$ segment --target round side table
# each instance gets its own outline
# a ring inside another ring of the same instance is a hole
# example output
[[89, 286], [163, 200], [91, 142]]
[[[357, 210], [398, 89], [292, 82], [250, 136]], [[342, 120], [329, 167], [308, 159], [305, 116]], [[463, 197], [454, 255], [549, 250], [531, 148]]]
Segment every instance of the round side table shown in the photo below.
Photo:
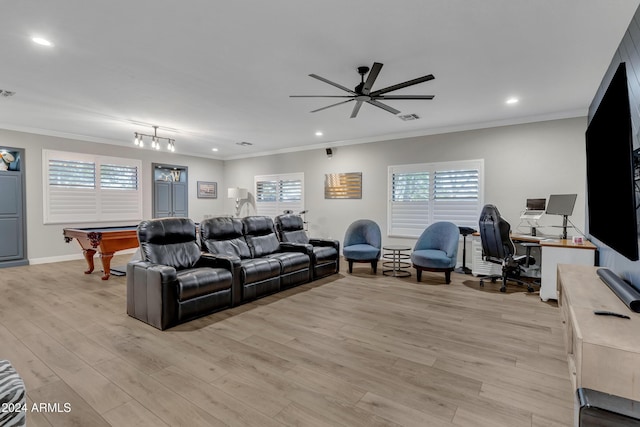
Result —
[[410, 254], [405, 252], [411, 251], [411, 247], [402, 245], [388, 245], [383, 247], [384, 252], [383, 255], [383, 259], [388, 260], [383, 262], [383, 275], [397, 277], [407, 277], [412, 275], [409, 270], [405, 270], [411, 266], [411, 264], [405, 260], [410, 259]]

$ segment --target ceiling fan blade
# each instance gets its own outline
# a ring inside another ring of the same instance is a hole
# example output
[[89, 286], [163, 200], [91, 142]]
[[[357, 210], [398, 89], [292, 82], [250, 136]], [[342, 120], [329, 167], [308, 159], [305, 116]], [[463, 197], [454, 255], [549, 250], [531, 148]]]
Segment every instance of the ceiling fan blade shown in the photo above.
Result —
[[379, 96], [376, 96], [375, 99], [378, 100], [382, 99], [383, 100], [394, 100], [413, 99], [426, 100], [430, 100], [434, 98], [434, 95], [383, 95]]
[[328, 98], [353, 98], [353, 96], [351, 95], [291, 95], [288, 97], [297, 98], [313, 98], [317, 97]]
[[333, 104], [314, 110], [311, 111], [311, 113], [317, 112], [320, 111], [336, 106], [349, 102], [353, 101], [355, 99], [353, 98]]
[[351, 115], [350, 118], [355, 118], [357, 115], [361, 106], [362, 106], [363, 102], [364, 101], [357, 101], [356, 105], [355, 105]]
[[366, 81], [363, 87], [362, 92], [364, 95], [368, 95], [383, 65], [383, 64], [375, 62], [374, 63], [369, 73]]
[[372, 99], [368, 101], [366, 101], [370, 104], [387, 111], [395, 115], [401, 112], [383, 103], [377, 101], [373, 99]]
[[424, 82], [432, 80], [436, 77], [431, 74], [425, 76], [394, 85], [372, 92], [368, 95], [375, 96], [407, 87]]
[[309, 74], [309, 76], [324, 82], [338, 88], [355, 95], [356, 93], [352, 90], [348, 88], [337, 83], [331, 81], [315, 74]]

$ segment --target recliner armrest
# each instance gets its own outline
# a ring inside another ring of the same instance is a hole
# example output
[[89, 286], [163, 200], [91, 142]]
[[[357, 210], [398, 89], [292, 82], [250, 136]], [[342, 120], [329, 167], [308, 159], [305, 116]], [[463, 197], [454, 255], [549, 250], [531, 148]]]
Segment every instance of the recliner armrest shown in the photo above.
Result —
[[231, 255], [220, 254], [202, 253], [201, 257], [198, 261], [195, 266], [200, 267], [223, 268], [233, 272], [235, 268], [240, 268], [241, 261], [239, 257]]
[[132, 261], [127, 264], [127, 313], [131, 316], [143, 321], [159, 329], [163, 330], [173, 325], [177, 320], [177, 306], [178, 282], [176, 269], [169, 266], [156, 264], [145, 261]]
[[280, 243], [280, 248], [282, 252], [298, 252], [303, 253], [309, 255], [313, 253], [313, 247], [311, 244], [299, 243]]
[[340, 242], [337, 240], [329, 239], [313, 238], [309, 238], [309, 243], [314, 246], [324, 246], [333, 247], [337, 249], [339, 251], [340, 246]]

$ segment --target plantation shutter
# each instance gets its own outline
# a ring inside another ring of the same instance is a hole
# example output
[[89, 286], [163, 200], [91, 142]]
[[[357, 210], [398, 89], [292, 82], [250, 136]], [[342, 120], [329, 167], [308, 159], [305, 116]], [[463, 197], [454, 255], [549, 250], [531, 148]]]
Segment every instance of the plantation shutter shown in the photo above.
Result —
[[479, 216], [483, 203], [482, 179], [483, 175], [483, 160], [473, 160], [469, 161], [389, 166], [388, 232], [389, 236], [408, 237], [418, 237], [430, 224], [440, 221], [448, 221], [460, 226], [477, 227]]
[[478, 223], [479, 215], [481, 208], [479, 200], [479, 172], [476, 168], [466, 170], [458, 170], [436, 171], [434, 179], [434, 188], [433, 221], [449, 221], [461, 226], [476, 228]]
[[429, 220], [429, 212], [430, 204], [429, 200], [430, 188], [430, 176], [429, 172], [423, 171], [412, 172], [407, 169], [400, 168], [391, 172], [391, 192], [390, 213], [391, 219], [389, 231], [389, 235], [403, 235], [412, 236], [420, 233], [427, 227]]
[[272, 217], [282, 214], [286, 211], [291, 211], [297, 213], [304, 210], [304, 199], [303, 195], [304, 187], [303, 173], [288, 174], [261, 176], [255, 176], [256, 196], [256, 206], [257, 214]]
[[139, 167], [127, 164], [116, 164], [102, 163], [100, 166], [100, 196], [102, 220], [135, 220], [140, 218], [141, 207], [138, 188], [139, 184]]
[[140, 174], [141, 162], [137, 160], [108, 157], [76, 153], [43, 150], [43, 209], [45, 223], [97, 222], [106, 221], [139, 221], [142, 217], [142, 196], [140, 186]]

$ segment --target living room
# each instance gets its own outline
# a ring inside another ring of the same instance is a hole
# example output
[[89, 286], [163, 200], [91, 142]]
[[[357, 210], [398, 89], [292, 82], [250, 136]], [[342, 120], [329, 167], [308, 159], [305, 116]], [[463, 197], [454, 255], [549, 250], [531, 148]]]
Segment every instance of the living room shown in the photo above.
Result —
[[[284, 101], [314, 119], [303, 130], [324, 128], [324, 136], [301, 134], [288, 146], [261, 144], [258, 131], [251, 129], [255, 146], [237, 147], [238, 135], [218, 138], [230, 147], [228, 153], [210, 153], [217, 135], [206, 135], [206, 155], [184, 149], [189, 139], [198, 139], [200, 131], [181, 129], [173, 122], [159, 128], [157, 134], [175, 139], [176, 153], [133, 146], [133, 132], [152, 133], [145, 120], [116, 120], [101, 113], [124, 137], [98, 132], [46, 129], [44, 121], [27, 126], [22, 121], [0, 123], [0, 147], [23, 150], [25, 255], [29, 265], [1, 269], [0, 288], [8, 296], [0, 306], [0, 338], [12, 345], [0, 351], [0, 359], [10, 359], [25, 380], [29, 405], [27, 420], [33, 425], [147, 425], [569, 425], [573, 418], [573, 399], [558, 307], [514, 286], [503, 295], [492, 286], [481, 289], [475, 276], [454, 274], [451, 285], [445, 285], [441, 274], [427, 273], [419, 285], [414, 274], [405, 280], [372, 274], [366, 265], [358, 265], [350, 275], [343, 264], [338, 274], [189, 322], [161, 332], [125, 315], [126, 276], [101, 281], [98, 274], [83, 275], [84, 259], [77, 244], [63, 240], [62, 228], [97, 225], [80, 221], [47, 222], [45, 152], [54, 151], [140, 160], [141, 220], [153, 217], [154, 164], [177, 165], [188, 169], [188, 215], [195, 223], [215, 216], [247, 216], [261, 214], [256, 197], [256, 177], [296, 173], [303, 175], [305, 219], [309, 236], [343, 241], [347, 226], [357, 219], [368, 218], [380, 225], [384, 244], [414, 245], [416, 239], [389, 233], [390, 166], [481, 160], [480, 201], [496, 205], [515, 229], [528, 198], [547, 198], [552, 194], [577, 194], [570, 235], [580, 235], [587, 230], [585, 133], [589, 119], [588, 107], [638, 5], [618, 4], [613, 8], [608, 50], [593, 56], [598, 79], [575, 107], [524, 113], [517, 111], [523, 105], [504, 105], [505, 90], [492, 116], [460, 123], [441, 121], [439, 126], [390, 131], [361, 129], [362, 122], [383, 122], [388, 113], [365, 103], [357, 118], [349, 119], [350, 107], [308, 113], [327, 104], [286, 98], [295, 93], [329, 93], [318, 81], [303, 87], [280, 86]], [[326, 199], [324, 186], [326, 173], [361, 172], [363, 193], [356, 199]], [[632, 281], [640, 281], [640, 266], [604, 248], [602, 262]], [[557, 238], [562, 217], [547, 214], [540, 222], [540, 232]], [[216, 197], [198, 197], [198, 182], [216, 183]], [[60, 403], [61, 411], [33, 411], [31, 403]], [[226, 193], [231, 188], [247, 188], [249, 195], [238, 203]], [[332, 135], [331, 121], [360, 130]], [[309, 71], [330, 77], [319, 60], [308, 65]], [[585, 12], [592, 20], [604, 8], [592, 1]], [[430, 71], [411, 69], [396, 80], [402, 81]], [[410, 89], [425, 94], [436, 90], [428, 82]], [[114, 263], [127, 264], [132, 250], [114, 256]], [[106, 226], [132, 225], [129, 219], [98, 224]], [[433, 101], [404, 101], [400, 104], [434, 102], [444, 95], [439, 91]], [[438, 115], [436, 103], [421, 116]], [[395, 66], [389, 58], [380, 76]], [[24, 91], [14, 85], [16, 102]], [[457, 265], [463, 263], [461, 238]], [[313, 80], [302, 73], [295, 81]], [[375, 51], [362, 56], [376, 61]], [[11, 109], [9, 96], [1, 108]], [[468, 83], [482, 86], [482, 78]], [[447, 75], [435, 73], [437, 81]]]

